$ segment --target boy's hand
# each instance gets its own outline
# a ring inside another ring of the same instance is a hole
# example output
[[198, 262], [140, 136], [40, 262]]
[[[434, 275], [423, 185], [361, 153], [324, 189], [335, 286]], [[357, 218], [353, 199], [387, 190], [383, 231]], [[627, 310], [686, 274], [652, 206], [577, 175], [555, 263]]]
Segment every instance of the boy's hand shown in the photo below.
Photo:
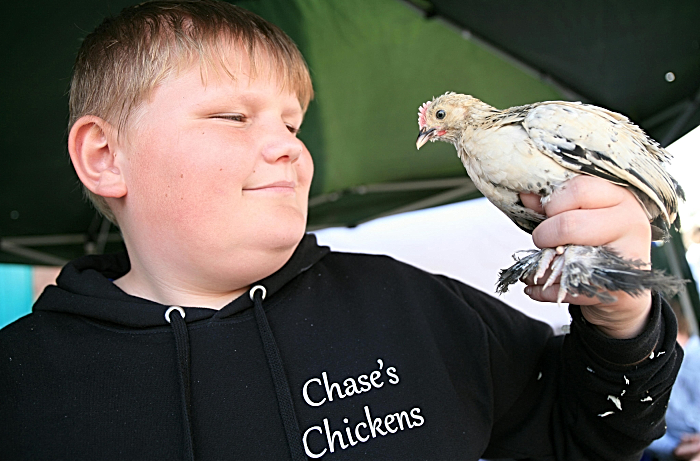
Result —
[[[554, 192], [543, 210], [536, 194], [520, 194], [524, 205], [548, 216], [533, 232], [533, 241], [538, 248], [554, 248], [560, 245], [572, 244], [596, 246], [605, 245], [614, 250], [622, 257], [633, 260], [640, 260], [650, 265], [651, 228], [645, 212], [633, 194], [626, 189], [595, 177], [580, 175], [567, 182], [563, 188]], [[648, 290], [636, 298], [623, 292], [611, 293], [618, 300], [608, 304], [601, 303], [599, 299], [567, 294], [563, 301], [579, 305], [586, 320], [595, 325], [604, 333], [614, 338], [631, 338], [637, 336], [645, 327], [651, 308], [651, 294]], [[542, 290], [547, 274], [535, 284], [532, 278], [526, 280], [526, 294], [536, 301], [556, 302], [559, 283]]]

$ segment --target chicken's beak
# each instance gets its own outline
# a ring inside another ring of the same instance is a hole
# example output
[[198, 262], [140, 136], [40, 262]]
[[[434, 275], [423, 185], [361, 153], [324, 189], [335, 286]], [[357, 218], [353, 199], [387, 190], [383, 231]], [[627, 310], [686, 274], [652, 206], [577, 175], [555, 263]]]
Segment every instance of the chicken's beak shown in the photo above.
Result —
[[435, 128], [431, 128], [430, 130], [426, 130], [425, 128], [421, 128], [418, 137], [416, 141], [416, 145], [417, 149], [419, 149], [427, 142], [432, 138], [432, 135], [435, 130]]

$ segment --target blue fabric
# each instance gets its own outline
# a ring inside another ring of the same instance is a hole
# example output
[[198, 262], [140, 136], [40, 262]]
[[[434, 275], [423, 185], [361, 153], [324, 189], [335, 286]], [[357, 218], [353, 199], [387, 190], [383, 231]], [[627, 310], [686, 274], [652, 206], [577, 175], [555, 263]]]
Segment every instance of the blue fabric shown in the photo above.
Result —
[[7, 264], [0, 264], [0, 328], [1, 328], [21, 317], [30, 313], [33, 302], [32, 281], [32, 267], [27, 265]]
[[675, 384], [672, 390], [666, 415], [667, 433], [661, 438], [653, 442], [649, 448], [661, 461], [673, 460], [672, 450], [679, 444], [682, 434], [700, 433], [700, 339], [694, 335], [687, 342], [684, 348], [685, 355]]

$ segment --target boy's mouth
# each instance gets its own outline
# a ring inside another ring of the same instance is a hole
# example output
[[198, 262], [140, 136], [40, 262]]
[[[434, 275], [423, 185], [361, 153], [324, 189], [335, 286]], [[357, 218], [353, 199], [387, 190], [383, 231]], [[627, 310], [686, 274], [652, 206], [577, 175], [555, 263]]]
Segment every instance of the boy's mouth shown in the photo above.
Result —
[[281, 192], [294, 192], [296, 185], [296, 183], [292, 181], [278, 181], [266, 184], [257, 186], [247, 187], [242, 190], [246, 191], [258, 191]]

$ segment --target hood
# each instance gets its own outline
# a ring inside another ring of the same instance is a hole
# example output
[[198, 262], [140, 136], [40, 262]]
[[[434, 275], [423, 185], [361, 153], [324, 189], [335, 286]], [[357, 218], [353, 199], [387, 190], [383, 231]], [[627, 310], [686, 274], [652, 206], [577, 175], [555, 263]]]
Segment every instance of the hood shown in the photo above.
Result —
[[[126, 253], [104, 255], [90, 255], [79, 258], [67, 264], [62, 270], [56, 281], [57, 285], [47, 287], [35, 304], [33, 310], [69, 313], [92, 319], [134, 328], [164, 326], [164, 313], [168, 306], [127, 294], [111, 282], [127, 273], [130, 267], [129, 257]], [[328, 247], [318, 246], [314, 234], [306, 234], [287, 263], [275, 273], [253, 284], [261, 284], [266, 288], [268, 297], [273, 295], [293, 278], [307, 270], [314, 264], [331, 251]], [[253, 303], [248, 295], [243, 295], [219, 310], [207, 308], [185, 307], [187, 323], [193, 322], [209, 318], [224, 318], [253, 307]]]

